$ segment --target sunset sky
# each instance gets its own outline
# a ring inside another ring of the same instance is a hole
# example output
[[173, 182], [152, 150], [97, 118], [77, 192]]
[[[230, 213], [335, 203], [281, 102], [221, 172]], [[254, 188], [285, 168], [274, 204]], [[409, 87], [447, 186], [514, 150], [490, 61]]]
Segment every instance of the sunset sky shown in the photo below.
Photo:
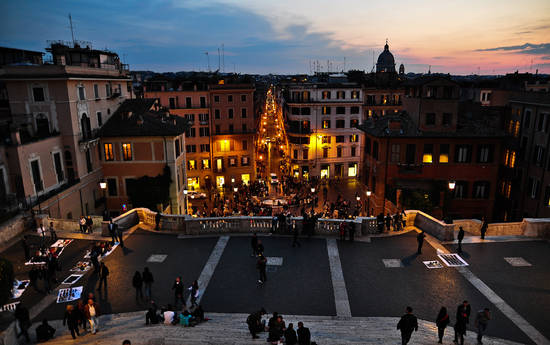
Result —
[[107, 48], [118, 53], [133, 70], [175, 71], [208, 69], [207, 51], [213, 71], [218, 68], [218, 48], [225, 47], [225, 71], [247, 73], [310, 73], [310, 61], [318, 61], [324, 72], [329, 59], [333, 70], [342, 70], [346, 59], [346, 69], [372, 70], [373, 58], [379, 55], [387, 38], [397, 64], [404, 63], [407, 72], [426, 72], [431, 65], [431, 71], [458, 74], [501, 74], [516, 71], [550, 73], [550, 0], [511, 0], [448, 0], [382, 1], [360, 0], [343, 1], [313, 0], [221, 0], [73, 1], [20, 1], [3, 1], [0, 5], [0, 46], [44, 51], [48, 40], [71, 40], [68, 16], [71, 12], [77, 40], [91, 41], [95, 48]]

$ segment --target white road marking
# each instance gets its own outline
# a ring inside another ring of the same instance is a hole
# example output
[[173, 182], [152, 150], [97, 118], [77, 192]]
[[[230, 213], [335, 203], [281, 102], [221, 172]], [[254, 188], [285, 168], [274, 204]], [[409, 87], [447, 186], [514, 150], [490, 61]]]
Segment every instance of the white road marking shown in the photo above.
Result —
[[515, 267], [526, 267], [533, 266], [523, 258], [521, 257], [504, 257], [504, 260], [508, 262], [511, 265]]
[[[467, 280], [491, 302], [519, 328], [534, 342], [537, 344], [550, 344], [550, 341], [536, 329], [488, 286], [480, 279], [476, 276], [466, 267], [456, 267], [457, 271], [461, 273]], [[439, 252], [448, 254], [450, 253], [437, 239], [426, 233], [426, 241]]]
[[349, 300], [345, 283], [338, 249], [336, 239], [327, 239], [327, 249], [330, 267], [335, 303], [337, 317], [347, 318], [351, 318], [351, 310]]
[[276, 266], [282, 266], [283, 264], [283, 258], [281, 257], [266, 257], [267, 259], [267, 265]]
[[152, 254], [147, 260], [147, 262], [152, 263], [160, 263], [164, 262], [167, 257], [167, 255], [163, 254]]
[[382, 259], [383, 263], [386, 268], [399, 268], [404, 267], [403, 263], [402, 263], [401, 259]]

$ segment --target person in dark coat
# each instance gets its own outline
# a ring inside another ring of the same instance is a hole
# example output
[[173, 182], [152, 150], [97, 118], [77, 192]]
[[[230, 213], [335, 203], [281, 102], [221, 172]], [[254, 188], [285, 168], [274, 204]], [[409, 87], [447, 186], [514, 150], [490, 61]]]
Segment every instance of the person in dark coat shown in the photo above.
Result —
[[173, 284], [172, 289], [173, 291], [174, 289], [174, 305], [176, 309], [179, 301], [180, 302], [181, 300], [182, 306], [186, 305], [183, 295], [184, 288], [183, 281], [181, 277], [177, 277]]
[[311, 335], [309, 329], [310, 328], [304, 327], [303, 322], [299, 321], [301, 322], [298, 322], [298, 328], [297, 332], [298, 338], [298, 344], [301, 345], [310, 345], [311, 343]]
[[379, 213], [377, 217], [377, 222], [378, 232], [381, 233], [383, 232], [384, 226], [384, 217], [383, 213]]
[[256, 248], [257, 252], [256, 254], [259, 256], [259, 255], [263, 255], [264, 251], [264, 247], [262, 241], [260, 240], [258, 240], [257, 249]]
[[438, 329], [438, 343], [442, 343], [442, 342], [444, 335], [445, 329], [450, 322], [450, 318], [447, 312], [447, 311], [446, 307], [442, 307], [436, 319], [436, 325]]
[[293, 232], [293, 238], [292, 247], [295, 247], [296, 245], [299, 247], [301, 247], [301, 245], [299, 241], [298, 242], [299, 233], [299, 229], [294, 222], [293, 222], [291, 227]]
[[52, 242], [52, 243], [56, 241], [57, 241], [57, 235], [54, 228], [53, 223], [54, 222], [50, 222], [49, 229], [48, 229], [50, 233], [50, 238]]
[[117, 225], [115, 222], [114, 224], [111, 218], [108, 225], [108, 227], [109, 235], [111, 236], [113, 245], [117, 242], [117, 238], [116, 229]]
[[422, 254], [422, 248], [425, 236], [423, 229], [417, 236], [417, 240], [418, 244], [417, 254]]
[[78, 322], [81, 321], [80, 314], [79, 316], [79, 311], [75, 310], [74, 306], [72, 305], [67, 305], [65, 315], [64, 313], [63, 325], [67, 324], [69, 330], [73, 339], [77, 339], [76, 338], [76, 336], [81, 336], [80, 335], [78, 327]]
[[457, 248], [458, 253], [461, 253], [462, 251], [462, 242], [464, 238], [465, 233], [461, 225], [459, 228], [458, 236], [457, 234], [458, 244], [458, 250]]
[[296, 345], [297, 343], [297, 336], [296, 332], [293, 327], [293, 323], [289, 323], [288, 327], [284, 332], [285, 344], [288, 345]]
[[410, 340], [413, 331], [418, 331], [418, 327], [417, 318], [412, 313], [412, 309], [409, 305], [406, 309], [406, 314], [402, 316], [400, 320], [397, 325], [397, 329], [401, 331], [402, 345], [407, 345]]
[[471, 308], [468, 301], [464, 300], [462, 304], [457, 307], [456, 322], [454, 328], [455, 334], [454, 343], [458, 343], [460, 338], [460, 344], [463, 345], [464, 343], [464, 336], [466, 333], [466, 326], [469, 322], [469, 317], [471, 312]]
[[485, 332], [489, 322], [490, 318], [490, 312], [489, 308], [485, 308], [482, 310], [478, 311], [475, 321], [475, 325], [477, 329], [477, 338], [478, 344], [482, 344], [482, 338]]
[[15, 308], [14, 316], [18, 322], [19, 324], [19, 328], [21, 331], [18, 335], [17, 333], [17, 338], [18, 338], [22, 335], [24, 335], [27, 342], [30, 342], [28, 331], [31, 325], [28, 309], [24, 307], [21, 303], [20, 303], [16, 305], [16, 310]]
[[48, 324], [48, 323], [47, 319], [43, 319], [42, 324], [37, 327], [36, 330], [36, 334], [37, 342], [45, 342], [53, 338], [56, 330]]
[[255, 257], [257, 254], [258, 241], [257, 234], [255, 233], [253, 233], [253, 235], [251, 239], [252, 255], [250, 256]]
[[261, 285], [262, 284], [267, 281], [266, 270], [267, 260], [263, 254], [259, 254], [257, 264], [257, 268], [259, 271], [259, 275], [260, 277], [258, 281]]
[[390, 214], [388, 213], [385, 218], [386, 229], [389, 233], [391, 230], [391, 224], [392, 218]]
[[481, 239], [484, 239], [488, 226], [487, 222], [486, 221], [484, 216], [482, 219], [482, 225], [480, 231], [481, 237], [480, 235]]
[[92, 216], [88, 216], [86, 219], [86, 230], [88, 233], [92, 233], [93, 227], [93, 221], [91, 217]]
[[102, 285], [104, 285], [105, 289], [107, 288], [107, 278], [109, 274], [109, 271], [107, 267], [104, 262], [101, 262], [99, 272], [99, 286], [97, 290], [101, 290]]
[[39, 276], [39, 272], [37, 268], [33, 266], [31, 270], [30, 270], [28, 274], [30, 282], [29, 281], [29, 286], [32, 286], [36, 292], [37, 290], [38, 292], [37, 281], [37, 280]]
[[157, 212], [155, 216], [155, 230], [159, 230], [160, 220], [161, 222], [161, 216], [160, 212]]
[[22, 244], [23, 250], [24, 248], [25, 261], [27, 262], [31, 259], [30, 252], [30, 248], [28, 243], [27, 242], [27, 236], [23, 236]]
[[116, 237], [117, 237], [121, 247], [124, 248], [123, 236], [123, 232], [121, 228], [115, 222], [115, 229]]
[[132, 282], [132, 286], [135, 288], [136, 292], [136, 301], [139, 299], [143, 300], [143, 294], [142, 290], [143, 280], [141, 275], [139, 271], [136, 271], [133, 277]]
[[354, 241], [355, 229], [355, 224], [351, 222], [345, 222], [346, 224], [346, 228], [348, 229], [349, 233], [349, 239], [352, 243]]
[[261, 320], [262, 316], [266, 314], [265, 308], [261, 308], [260, 310], [253, 313], [248, 316], [246, 322], [248, 326], [253, 339], [257, 339], [258, 338], [257, 333], [262, 332], [264, 329], [264, 325]]
[[148, 300], [151, 299], [152, 291], [152, 284], [154, 281], [152, 273], [150, 272], [148, 267], [145, 267], [142, 275], [142, 279], [145, 287], [145, 296]]

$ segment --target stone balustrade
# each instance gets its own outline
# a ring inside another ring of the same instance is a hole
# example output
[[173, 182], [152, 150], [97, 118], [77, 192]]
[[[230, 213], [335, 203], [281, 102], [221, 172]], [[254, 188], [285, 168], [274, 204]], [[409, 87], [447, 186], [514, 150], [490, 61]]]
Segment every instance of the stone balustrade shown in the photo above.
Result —
[[[524, 236], [544, 238], [550, 238], [550, 218], [525, 218], [520, 222], [494, 223], [489, 223], [487, 229], [486, 236]], [[480, 235], [480, 231], [482, 224], [481, 220], [473, 219], [460, 219], [453, 222], [456, 226], [457, 230], [460, 225], [465, 231], [475, 235]]]
[[447, 224], [421, 211], [415, 210], [407, 210], [405, 212], [407, 216], [407, 226], [414, 226], [437, 238], [442, 241], [450, 241], [454, 240], [454, 224]]

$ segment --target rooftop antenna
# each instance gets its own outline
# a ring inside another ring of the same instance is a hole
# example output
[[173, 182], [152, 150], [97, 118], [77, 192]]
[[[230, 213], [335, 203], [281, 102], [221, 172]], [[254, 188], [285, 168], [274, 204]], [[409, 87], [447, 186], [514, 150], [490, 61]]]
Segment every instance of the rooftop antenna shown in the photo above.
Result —
[[72, 38], [73, 46], [75, 45], [75, 39], [73, 27], [72, 18], [70, 12], [68, 16], [69, 17], [70, 25], [71, 34]]
[[209, 57], [209, 53], [207, 52], [205, 52], [205, 54], [207, 57], [207, 61], [208, 71], [211, 72], [210, 63]]
[[220, 50], [218, 47], [218, 71], [221, 72], [221, 65], [220, 60], [221, 62], [220, 57]]
[[342, 72], [345, 72], [346, 68], [346, 57], [344, 57], [343, 68]]
[[374, 64], [375, 58], [375, 53], [373, 48], [372, 53], [372, 67], [371, 72], [374, 72], [375, 68], [375, 62]]
[[225, 74], [225, 60], [224, 49], [224, 45], [222, 42], [222, 70]]

